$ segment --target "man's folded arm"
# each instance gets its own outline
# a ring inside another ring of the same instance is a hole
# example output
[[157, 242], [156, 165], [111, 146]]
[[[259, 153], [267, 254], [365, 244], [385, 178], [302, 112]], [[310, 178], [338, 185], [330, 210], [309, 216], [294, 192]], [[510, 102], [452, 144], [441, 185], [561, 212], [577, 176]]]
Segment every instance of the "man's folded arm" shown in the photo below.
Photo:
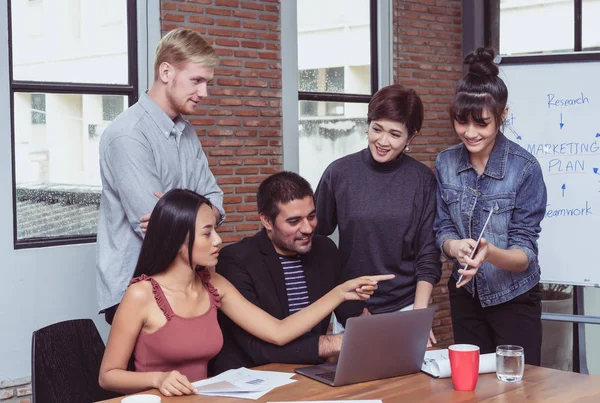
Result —
[[101, 160], [101, 164], [110, 176], [115, 190], [132, 228], [142, 239], [144, 234], [140, 226], [140, 218], [144, 215], [151, 213], [158, 200], [154, 192], [164, 192], [156, 167], [152, 152], [148, 147], [137, 140], [126, 136], [121, 136], [113, 140], [107, 147]]

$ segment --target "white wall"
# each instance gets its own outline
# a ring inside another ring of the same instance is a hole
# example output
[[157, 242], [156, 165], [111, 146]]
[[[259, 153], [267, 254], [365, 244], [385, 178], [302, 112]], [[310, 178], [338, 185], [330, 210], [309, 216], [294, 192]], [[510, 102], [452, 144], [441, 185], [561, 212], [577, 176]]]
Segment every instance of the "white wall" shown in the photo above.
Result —
[[[11, 153], [8, 66], [7, 0], [0, 0], [0, 88], [0, 223], [0, 254], [2, 261], [0, 268], [0, 283], [2, 287], [0, 294], [0, 380], [13, 379], [30, 375], [31, 334], [34, 330], [61, 320], [80, 318], [93, 318], [105, 338], [109, 330], [102, 316], [97, 314], [95, 283], [95, 244], [77, 245], [35, 249], [13, 250], [13, 223]], [[146, 88], [148, 63], [147, 48], [154, 49], [155, 43], [148, 45], [147, 37], [155, 41], [160, 37], [158, 15], [159, 0], [138, 0], [138, 6], [144, 17], [138, 21], [141, 77], [145, 80], [139, 85], [142, 90]], [[145, 12], [153, 16], [148, 24]]]

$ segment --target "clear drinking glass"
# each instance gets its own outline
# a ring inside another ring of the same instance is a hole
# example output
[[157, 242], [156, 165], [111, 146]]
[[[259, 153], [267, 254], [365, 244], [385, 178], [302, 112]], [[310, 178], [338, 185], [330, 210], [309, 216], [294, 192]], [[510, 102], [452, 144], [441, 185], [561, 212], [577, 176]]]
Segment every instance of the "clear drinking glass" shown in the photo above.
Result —
[[496, 352], [496, 371], [498, 379], [505, 382], [514, 382], [521, 381], [524, 373], [524, 351], [522, 347], [514, 345], [502, 345], [497, 347]]

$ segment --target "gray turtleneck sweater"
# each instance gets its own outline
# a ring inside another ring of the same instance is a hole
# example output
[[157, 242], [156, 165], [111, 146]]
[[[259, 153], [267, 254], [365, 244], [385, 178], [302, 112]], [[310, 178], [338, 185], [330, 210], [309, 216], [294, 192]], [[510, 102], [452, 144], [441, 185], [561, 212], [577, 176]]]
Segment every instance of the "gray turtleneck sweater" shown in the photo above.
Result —
[[433, 225], [436, 212], [436, 183], [434, 175], [428, 167], [405, 154], [393, 161], [382, 163], [374, 161], [368, 148], [357, 153], [346, 156], [335, 161], [326, 169], [317, 188], [315, 196], [318, 224], [316, 233], [329, 236], [339, 226], [339, 247], [344, 268], [350, 278], [373, 274], [396, 274], [395, 279], [379, 283], [378, 291], [366, 302], [372, 314], [395, 311], [414, 303], [417, 281], [426, 281], [434, 285], [441, 277], [440, 251], [436, 246]]

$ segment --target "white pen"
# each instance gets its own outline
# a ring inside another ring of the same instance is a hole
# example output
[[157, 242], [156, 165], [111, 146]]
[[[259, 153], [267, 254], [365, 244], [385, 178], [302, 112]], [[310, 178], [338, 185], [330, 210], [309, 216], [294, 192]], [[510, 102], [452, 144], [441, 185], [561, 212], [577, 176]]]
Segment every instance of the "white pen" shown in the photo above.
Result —
[[[480, 234], [478, 238], [475, 246], [472, 251], [470, 255], [471, 260], [474, 256], [477, 250], [486, 228], [493, 213], [494, 209], [492, 208], [485, 222]], [[462, 273], [458, 279], [457, 284], [458, 284], [462, 281], [463, 277]], [[468, 263], [464, 265], [463, 270], [468, 270]]]

